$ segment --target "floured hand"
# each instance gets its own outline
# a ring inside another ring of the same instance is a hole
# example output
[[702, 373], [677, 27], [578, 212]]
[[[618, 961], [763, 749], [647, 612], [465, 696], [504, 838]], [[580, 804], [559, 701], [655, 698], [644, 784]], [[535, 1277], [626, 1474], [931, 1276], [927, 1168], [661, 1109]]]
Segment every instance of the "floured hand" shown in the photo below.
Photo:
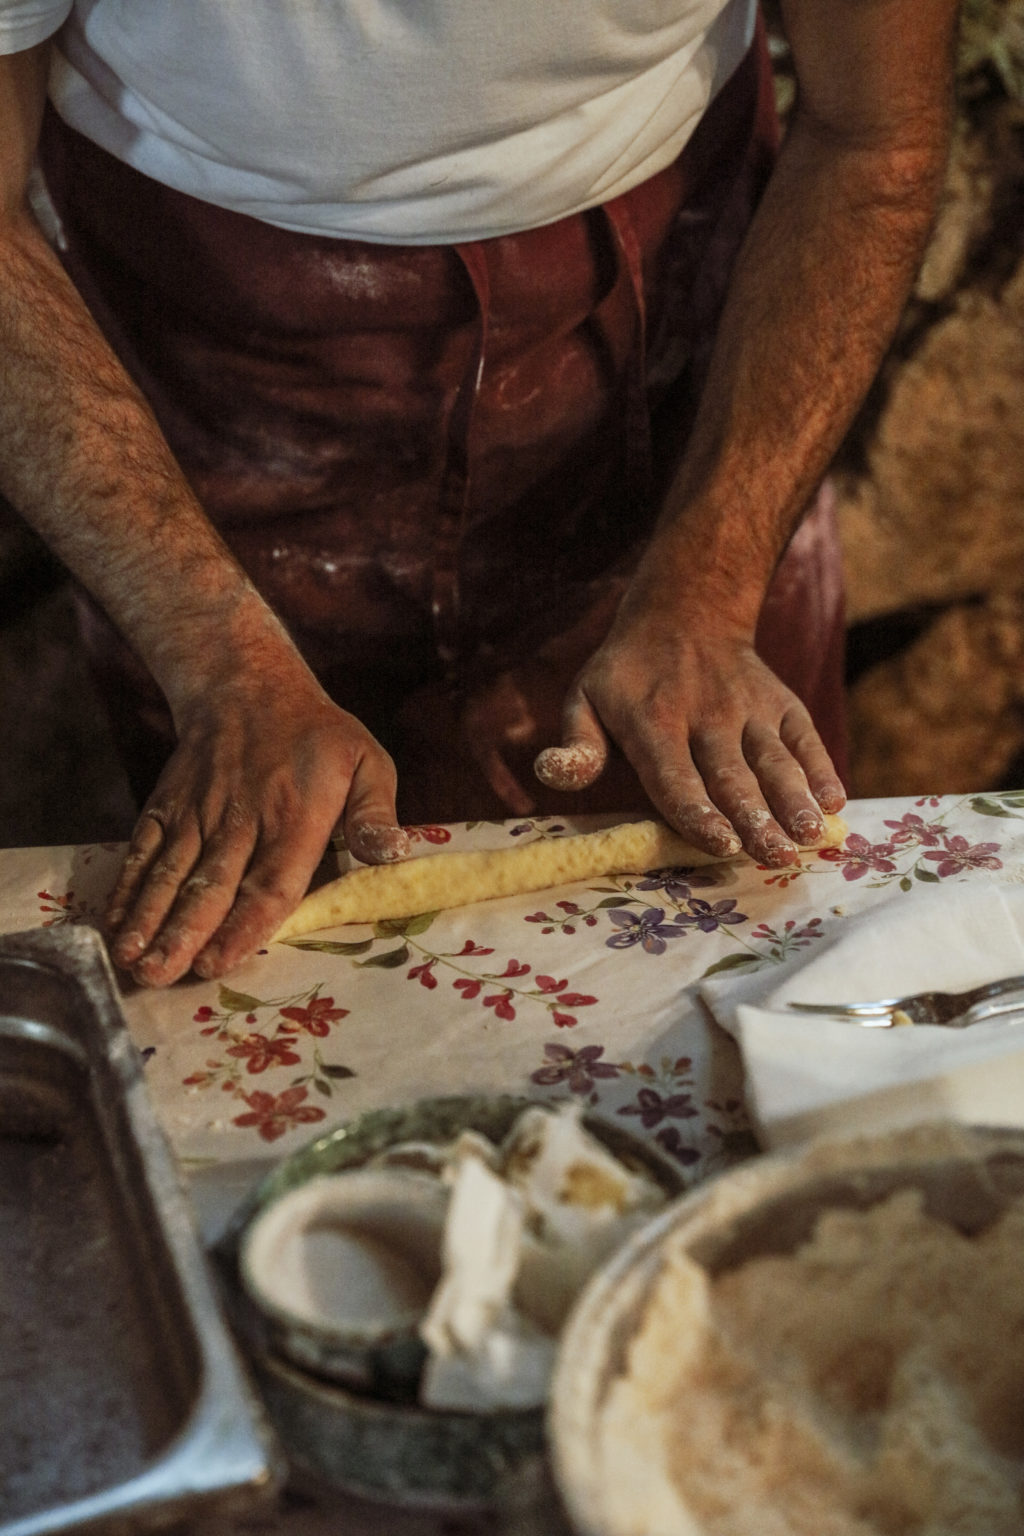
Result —
[[394, 767], [389, 757], [359, 721], [334, 705], [300, 663], [282, 677], [243, 675], [203, 697], [181, 724], [179, 743], [140, 818], [108, 908], [106, 923], [113, 961], [143, 985], [169, 985], [191, 968], [208, 979], [221, 975], [256, 952], [300, 900], [336, 826], [340, 825], [351, 850], [363, 861], [380, 864], [406, 856], [409, 838], [396, 823]]
[[821, 840], [824, 813], [837, 813], [846, 801], [842, 784], [803, 704], [766, 666], [746, 640], [703, 633], [696, 623], [685, 633], [646, 617], [619, 623], [583, 669], [565, 704], [562, 745], [544, 749], [534, 767], [543, 784], [567, 790], [584, 788], [599, 776], [614, 742], [631, 762], [652, 802], [671, 827], [699, 847], [722, 857], [743, 848], [760, 863], [779, 868], [797, 861], [800, 846]]

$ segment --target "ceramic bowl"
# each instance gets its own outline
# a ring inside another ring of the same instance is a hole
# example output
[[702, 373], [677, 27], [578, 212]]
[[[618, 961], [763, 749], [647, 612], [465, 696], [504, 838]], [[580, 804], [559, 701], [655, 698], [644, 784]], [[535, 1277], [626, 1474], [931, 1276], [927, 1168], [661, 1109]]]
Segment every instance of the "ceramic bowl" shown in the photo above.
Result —
[[440, 1276], [440, 1256], [448, 1193], [437, 1179], [402, 1168], [374, 1167], [316, 1176], [266, 1204], [248, 1223], [238, 1245], [239, 1279], [252, 1305], [262, 1313], [271, 1349], [292, 1363], [345, 1386], [387, 1398], [414, 1397], [425, 1354], [417, 1327]]
[[[360, 1179], [423, 1180], [445, 1147], [466, 1130], [474, 1130], [496, 1143], [502, 1142], [524, 1110], [539, 1102], [511, 1096], [460, 1096], [433, 1099], [369, 1112], [291, 1154], [274, 1169], [238, 1215], [216, 1252], [225, 1276], [229, 1306], [296, 1480], [313, 1491], [337, 1489], [410, 1507], [446, 1509], [492, 1505], [531, 1461], [539, 1461], [546, 1451], [543, 1408], [478, 1414], [426, 1409], [409, 1400], [414, 1360], [401, 1358], [401, 1349], [411, 1344], [411, 1330], [389, 1318], [367, 1329], [364, 1316], [356, 1337], [309, 1314], [296, 1316], [287, 1280], [276, 1290], [252, 1271], [258, 1236], [277, 1211], [286, 1220], [289, 1206], [332, 1175], [349, 1174], [354, 1191]], [[664, 1154], [618, 1125], [585, 1114], [582, 1125], [631, 1171], [647, 1175], [671, 1200], [683, 1192], [683, 1176]], [[386, 1157], [397, 1145], [408, 1149], [397, 1166]]]
[[[677, 1246], [713, 1276], [764, 1255], [788, 1255], [809, 1239], [822, 1212], [838, 1208], [866, 1210], [907, 1187], [922, 1191], [924, 1212], [970, 1235], [986, 1229], [1012, 1201], [1024, 1198], [1024, 1131], [980, 1129], [942, 1124], [843, 1141], [813, 1142], [797, 1150], [763, 1157], [722, 1175], [673, 1204], [635, 1233], [586, 1284], [562, 1333], [550, 1397], [548, 1426], [554, 1479], [578, 1536], [631, 1536], [666, 1526], [643, 1524], [634, 1501], [618, 1496], [623, 1484], [602, 1437], [601, 1417], [617, 1380], [627, 1372], [630, 1348], [640, 1331], [656, 1283]], [[698, 1520], [675, 1511], [668, 1527], [681, 1536], [706, 1536]], [[670, 1475], [659, 1451], [651, 1454], [644, 1492]], [[645, 1446], [660, 1444], [659, 1425], [652, 1420], [640, 1438]], [[688, 1400], [687, 1412], [700, 1415], [700, 1400]]]

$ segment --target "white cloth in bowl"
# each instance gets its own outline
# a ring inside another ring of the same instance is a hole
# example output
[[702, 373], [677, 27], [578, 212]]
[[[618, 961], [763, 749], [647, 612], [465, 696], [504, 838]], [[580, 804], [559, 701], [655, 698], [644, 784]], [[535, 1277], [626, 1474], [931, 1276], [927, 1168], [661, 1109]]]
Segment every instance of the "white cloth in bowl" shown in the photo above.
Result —
[[921, 1025], [880, 1029], [825, 1015], [801, 1014], [785, 1007], [790, 1000], [813, 1002], [871, 1000], [925, 990], [959, 990], [1024, 971], [1024, 889], [974, 881], [900, 894], [836, 925], [817, 948], [753, 974], [707, 979], [699, 992], [715, 1018], [737, 1040], [744, 1063], [747, 1105], [755, 1133], [767, 1148], [789, 1145], [814, 1135], [871, 1131], [920, 1120], [951, 1119], [978, 1124], [1024, 1125], [1024, 988], [1020, 1013], [958, 1029]]

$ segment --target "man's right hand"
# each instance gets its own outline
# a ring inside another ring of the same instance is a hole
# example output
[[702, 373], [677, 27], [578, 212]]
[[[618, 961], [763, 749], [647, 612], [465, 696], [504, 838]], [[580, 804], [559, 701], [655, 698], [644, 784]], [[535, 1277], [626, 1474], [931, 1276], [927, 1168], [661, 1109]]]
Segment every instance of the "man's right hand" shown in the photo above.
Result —
[[394, 766], [389, 756], [359, 721], [332, 703], [297, 657], [279, 662], [276, 677], [244, 671], [200, 695], [178, 718], [179, 742], [139, 820], [107, 910], [111, 958], [143, 985], [166, 986], [193, 968], [201, 976], [214, 978], [237, 966], [266, 942], [302, 897], [334, 829], [340, 827], [353, 854], [367, 862], [388, 862], [408, 854], [409, 838], [396, 823]]
[[0, 60], [0, 490], [95, 597], [161, 687], [171, 708], [180, 742], [140, 818], [107, 915], [113, 958], [143, 984], [167, 984], [191, 967], [211, 978], [234, 966], [267, 940], [302, 895], [336, 825], [340, 824], [354, 853], [372, 863], [404, 856], [409, 842], [396, 823], [394, 764], [361, 724], [330, 701], [197, 504], [148, 406], [97, 328], [32, 215], [27, 194], [47, 89], [48, 44]]

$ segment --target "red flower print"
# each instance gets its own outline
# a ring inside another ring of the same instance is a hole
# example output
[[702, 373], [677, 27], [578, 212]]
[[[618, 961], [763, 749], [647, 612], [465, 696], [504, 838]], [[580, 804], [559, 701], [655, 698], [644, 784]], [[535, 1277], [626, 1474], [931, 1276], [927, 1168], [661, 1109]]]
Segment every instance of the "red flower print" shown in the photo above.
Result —
[[433, 844], [443, 844], [449, 842], [452, 834], [448, 828], [438, 825], [423, 825], [421, 826], [408, 826], [403, 829], [412, 841], [423, 840]]
[[57, 926], [75, 921], [74, 892], [70, 890], [63, 894], [57, 894], [44, 890], [37, 893], [40, 903], [41, 912], [51, 914], [43, 918], [42, 927]]
[[892, 843], [897, 845], [912, 844], [924, 847], [937, 847], [940, 840], [939, 829], [927, 823], [919, 816], [913, 813], [907, 813], [897, 821], [888, 820], [883, 824], [892, 831]]
[[487, 956], [494, 953], [493, 948], [489, 948], [478, 945], [472, 939], [467, 939], [459, 952], [457, 957], [462, 957], [470, 955], [479, 956]]
[[962, 835], [943, 835], [943, 849], [926, 852], [923, 858], [937, 862], [937, 873], [939, 877], [947, 877], [971, 869], [985, 869], [994, 870], [1002, 868], [1002, 861], [995, 856], [1002, 845], [989, 842], [971, 846]]
[[460, 991], [464, 1000], [473, 1000], [479, 995], [483, 984], [480, 980], [472, 978], [459, 978], [453, 982], [454, 988]]
[[234, 1118], [233, 1124], [241, 1128], [255, 1128], [263, 1140], [274, 1141], [299, 1124], [313, 1124], [325, 1118], [325, 1110], [304, 1102], [307, 1096], [306, 1087], [290, 1087], [277, 1096], [259, 1089], [243, 1096], [250, 1107], [248, 1112]]
[[294, 1050], [294, 1040], [288, 1037], [269, 1039], [257, 1032], [246, 1036], [237, 1043], [227, 1048], [226, 1055], [247, 1061], [247, 1071], [251, 1074], [261, 1073], [273, 1066], [299, 1064], [302, 1058]]
[[349, 1010], [335, 1008], [333, 997], [314, 997], [307, 1006], [293, 1005], [280, 1008], [281, 1015], [299, 1028], [314, 1036], [323, 1037], [328, 1035], [332, 1024], [348, 1015]]
[[434, 989], [437, 985], [437, 979], [433, 972], [433, 967], [437, 961], [433, 957], [412, 967], [407, 974], [409, 979], [418, 979], [421, 985], [429, 989]]
[[546, 975], [537, 975], [536, 980], [539, 988], [542, 993], [557, 993], [562, 991], [568, 984], [568, 979], [563, 979], [559, 980]]
[[520, 962], [512, 957], [508, 962], [499, 979], [517, 978], [529, 974], [531, 967], [528, 963]]
[[205, 1087], [213, 1083], [216, 1077], [216, 1070], [211, 1071], [198, 1071], [191, 1074], [182, 1080], [183, 1086], [190, 1087]]
[[890, 856], [893, 851], [892, 843], [871, 844], [861, 834], [853, 833], [847, 837], [845, 846], [841, 848], [830, 847], [818, 850], [818, 858], [843, 865], [843, 877], [849, 881], [859, 879], [869, 872], [891, 873], [897, 868]]
[[516, 1016], [511, 1000], [512, 994], [508, 991], [481, 999], [485, 1007], [493, 1007], [496, 1016], [505, 1020], [514, 1020]]

